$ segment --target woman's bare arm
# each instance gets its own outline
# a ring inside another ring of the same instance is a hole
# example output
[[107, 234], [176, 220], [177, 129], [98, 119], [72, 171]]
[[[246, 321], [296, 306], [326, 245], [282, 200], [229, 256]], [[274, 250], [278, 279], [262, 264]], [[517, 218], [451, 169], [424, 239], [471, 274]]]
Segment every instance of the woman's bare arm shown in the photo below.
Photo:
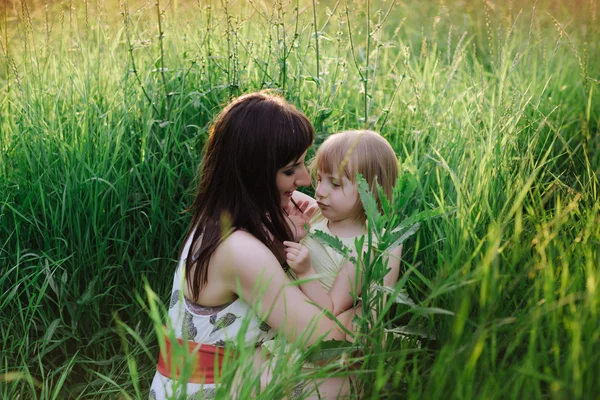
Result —
[[289, 280], [276, 258], [260, 241], [247, 232], [237, 231], [224, 241], [214, 255], [215, 259], [211, 260], [211, 264], [218, 265], [223, 268], [224, 278], [229, 284], [232, 291], [236, 293], [249, 304], [260, 318], [264, 320], [281, 335], [292, 343], [302, 337], [304, 344], [309, 345], [321, 339], [344, 339], [345, 335], [336, 322], [326, 317], [319, 308], [315, 307], [296, 285]]

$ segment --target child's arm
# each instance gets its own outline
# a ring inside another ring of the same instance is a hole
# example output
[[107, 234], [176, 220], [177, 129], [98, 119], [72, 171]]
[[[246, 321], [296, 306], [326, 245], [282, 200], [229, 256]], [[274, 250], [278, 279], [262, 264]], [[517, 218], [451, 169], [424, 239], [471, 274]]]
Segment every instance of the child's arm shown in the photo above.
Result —
[[332, 313], [336, 316], [349, 309], [353, 306], [354, 301], [351, 293], [354, 293], [360, 296], [362, 284], [362, 273], [359, 272], [359, 268], [350, 261], [346, 260], [340, 269], [340, 270], [329, 293], [329, 296], [333, 305], [333, 309]]
[[[333, 314], [336, 316], [349, 309], [353, 306], [353, 298], [351, 293], [355, 293], [358, 297], [361, 293], [362, 283], [363, 276], [358, 267], [347, 260], [340, 270], [332, 287], [329, 296], [333, 304]], [[393, 288], [397, 283], [399, 275], [399, 271], [400, 259], [402, 251], [402, 244], [389, 252], [387, 267], [389, 270], [384, 279], [384, 286]]]
[[[346, 261], [340, 270], [329, 293], [327, 293], [320, 283], [318, 279], [307, 280], [300, 284], [301, 291], [311, 300], [320, 307], [331, 312], [335, 317], [353, 306], [353, 297], [351, 293], [355, 293], [360, 296], [362, 284], [362, 275], [356, 265], [349, 261]], [[289, 265], [296, 274], [297, 278], [302, 280], [316, 274], [310, 262], [310, 255], [306, 247], [298, 243], [285, 241], [284, 244], [286, 247], [286, 257]], [[389, 252], [387, 268], [390, 269], [384, 278], [384, 285], [390, 287], [394, 287], [398, 281], [400, 260], [402, 249], [402, 245]]]
[[351, 292], [356, 292], [360, 295], [360, 289], [362, 282], [362, 274], [359, 274], [357, 279], [357, 269], [355, 265], [347, 260], [341, 268], [329, 293], [325, 291], [318, 279], [314, 279], [310, 280], [306, 279], [316, 274], [311, 264], [309, 251], [306, 247], [298, 243], [285, 241], [284, 244], [286, 247], [286, 257], [287, 261], [299, 280], [306, 280], [300, 284], [300, 288], [305, 295], [321, 308], [329, 311], [336, 316], [349, 309], [353, 303]]
[[384, 278], [384, 286], [390, 287], [394, 287], [397, 283], [399, 275], [399, 268], [402, 251], [402, 245], [401, 245], [389, 251], [387, 258], [388, 260], [387, 268], [390, 269]]
[[307, 297], [321, 308], [329, 311], [335, 315], [335, 308], [332, 299], [322, 286], [318, 279], [304, 280], [317, 274], [314, 270], [310, 261], [310, 254], [307, 248], [299, 243], [284, 241], [287, 262], [291, 269], [295, 272], [297, 279], [306, 281], [300, 284], [300, 288]]

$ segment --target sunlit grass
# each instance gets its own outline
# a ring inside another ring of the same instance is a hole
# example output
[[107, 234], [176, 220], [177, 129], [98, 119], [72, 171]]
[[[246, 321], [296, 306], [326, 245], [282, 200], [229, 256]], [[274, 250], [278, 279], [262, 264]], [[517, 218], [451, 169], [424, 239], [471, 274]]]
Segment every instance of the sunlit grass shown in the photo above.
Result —
[[[420, 230], [405, 244], [403, 268], [409, 292], [417, 304], [450, 312], [425, 317], [395, 305], [386, 328], [405, 324], [422, 329], [437, 340], [405, 341], [389, 336], [382, 346], [383, 324], [363, 341], [372, 345], [361, 370], [348, 372], [364, 378], [366, 398], [542, 398], [592, 398], [600, 392], [600, 307], [598, 174], [600, 170], [598, 12], [596, 1], [464, 2], [321, 1], [283, 2], [237, 1], [168, 2], [66, 1], [51, 3], [23, 0], [0, 6], [0, 325], [0, 398], [146, 398], [158, 353], [155, 324], [161, 325], [160, 308], [150, 313], [148, 292], [167, 302], [179, 246], [190, 219], [180, 212], [191, 203], [195, 176], [210, 120], [232, 96], [266, 87], [278, 90], [307, 114], [318, 130], [317, 145], [332, 131], [364, 127], [381, 131], [397, 150], [404, 171], [415, 177], [416, 193], [406, 212], [438, 209], [445, 213], [422, 223]], [[303, 375], [283, 361], [266, 397], [279, 398]], [[248, 398], [259, 377], [248, 377], [240, 396]]]

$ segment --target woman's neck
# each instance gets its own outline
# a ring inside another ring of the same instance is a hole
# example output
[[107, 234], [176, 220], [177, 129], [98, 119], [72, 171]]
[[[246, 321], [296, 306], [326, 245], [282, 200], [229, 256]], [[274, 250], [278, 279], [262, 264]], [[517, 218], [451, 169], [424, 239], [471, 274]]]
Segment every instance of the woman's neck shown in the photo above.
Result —
[[357, 219], [346, 219], [344, 220], [336, 221], [328, 220], [327, 226], [330, 231], [334, 236], [343, 238], [347, 238], [359, 236], [365, 234], [365, 222], [361, 220]]

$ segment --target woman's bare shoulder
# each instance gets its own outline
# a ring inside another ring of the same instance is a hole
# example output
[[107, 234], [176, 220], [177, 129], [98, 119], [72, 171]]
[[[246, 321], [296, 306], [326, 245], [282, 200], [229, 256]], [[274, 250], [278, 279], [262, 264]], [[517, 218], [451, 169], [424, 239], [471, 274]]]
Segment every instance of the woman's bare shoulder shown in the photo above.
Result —
[[265, 250], [269, 251], [266, 245], [263, 244], [260, 240], [250, 233], [246, 231], [242, 230], [237, 230], [229, 235], [222, 243], [219, 247], [238, 253], [237, 249], [238, 250], [247, 248], [249, 246], [255, 246], [257, 251]]
[[273, 264], [278, 265], [276, 258], [266, 245], [254, 236], [248, 232], [239, 230], [234, 232], [225, 239], [218, 247], [213, 256], [215, 261], [231, 272], [240, 268], [245, 268], [250, 264]]

